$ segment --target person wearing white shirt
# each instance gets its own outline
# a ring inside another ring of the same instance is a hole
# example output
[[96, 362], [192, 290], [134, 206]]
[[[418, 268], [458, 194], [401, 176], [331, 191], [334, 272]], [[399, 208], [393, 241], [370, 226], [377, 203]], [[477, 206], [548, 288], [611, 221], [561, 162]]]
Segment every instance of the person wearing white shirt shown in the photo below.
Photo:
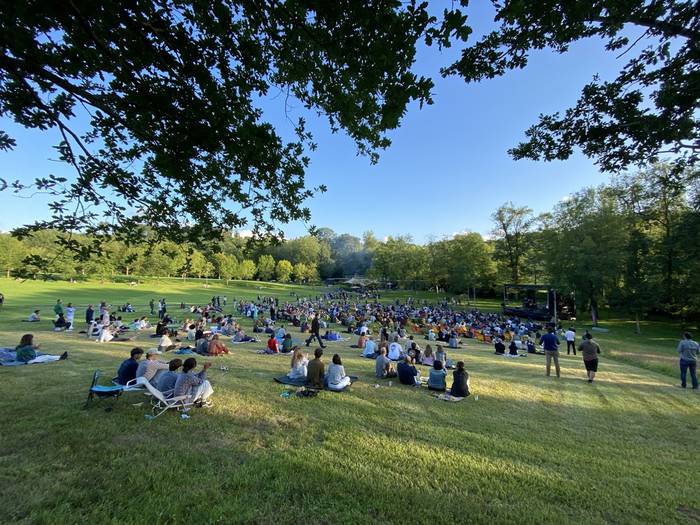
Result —
[[346, 375], [340, 356], [338, 354], [334, 354], [331, 365], [329, 365], [326, 377], [327, 381], [327, 385], [330, 390], [341, 391], [351, 384], [351, 380], [349, 376]]
[[362, 335], [367, 335], [368, 331], [368, 328], [365, 323], [363, 323], [359, 331], [361, 336]]
[[387, 356], [390, 360], [397, 361], [401, 358], [402, 348], [398, 341], [398, 337], [395, 337], [393, 342], [389, 346], [388, 352], [388, 356]]
[[158, 361], [155, 357], [161, 353], [155, 349], [149, 349], [146, 354], [146, 359], [140, 362], [136, 373], [136, 377], [143, 377], [147, 380], [154, 386], [157, 384], [159, 378], [164, 372], [169, 370], [169, 363]]
[[309, 361], [307, 355], [302, 352], [300, 348], [294, 349], [294, 352], [291, 361], [291, 366], [290, 370], [287, 375], [291, 379], [305, 379], [307, 374], [307, 366]]
[[366, 341], [364, 349], [362, 355], [369, 358], [376, 357], [377, 351], [377, 345], [374, 341], [371, 335], [367, 341]]
[[69, 326], [66, 331], [72, 331], [73, 329], [74, 317], [76, 309], [72, 306], [72, 303], [68, 303], [67, 307], [65, 309], [65, 317], [66, 321], [69, 325]]
[[567, 355], [570, 355], [570, 350], [573, 349], [573, 355], [576, 355], [575, 336], [575, 332], [571, 326], [565, 333], [564, 335], [567, 345]]

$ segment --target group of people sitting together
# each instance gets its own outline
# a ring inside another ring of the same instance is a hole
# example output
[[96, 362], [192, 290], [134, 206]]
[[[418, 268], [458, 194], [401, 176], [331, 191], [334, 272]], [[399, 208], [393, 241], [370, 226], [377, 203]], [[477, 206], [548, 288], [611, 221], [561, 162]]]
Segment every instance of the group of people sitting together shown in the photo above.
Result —
[[295, 380], [303, 379], [305, 386], [312, 388], [326, 388], [332, 390], [339, 391], [343, 390], [351, 384], [352, 380], [346, 373], [339, 354], [334, 354], [327, 370], [322, 360], [323, 352], [323, 348], [316, 348], [314, 351], [314, 358], [310, 361], [308, 354], [303, 352], [298, 346], [292, 353], [290, 369], [287, 375], [290, 379]]
[[178, 397], [184, 397], [188, 403], [196, 403], [207, 404], [213, 392], [213, 388], [207, 378], [207, 371], [211, 366], [211, 362], [204, 363], [201, 370], [196, 373], [197, 361], [193, 356], [184, 360], [174, 358], [167, 362], [157, 359], [161, 352], [156, 349], [151, 349], [145, 352], [145, 359], [143, 359], [144, 349], [137, 347], [131, 350], [129, 358], [122, 362], [118, 369], [114, 382], [120, 385], [125, 385], [137, 378], [142, 377], [163, 394], [167, 398]]

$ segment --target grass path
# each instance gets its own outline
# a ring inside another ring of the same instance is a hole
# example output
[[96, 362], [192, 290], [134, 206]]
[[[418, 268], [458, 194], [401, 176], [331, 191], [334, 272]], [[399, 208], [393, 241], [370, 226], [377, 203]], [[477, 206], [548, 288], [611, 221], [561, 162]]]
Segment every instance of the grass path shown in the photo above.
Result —
[[[113, 372], [132, 346], [129, 342], [99, 345], [75, 334], [52, 333], [47, 322], [32, 327], [46, 350], [56, 354], [68, 349], [72, 357], [63, 363], [0, 369], [0, 484], [3, 488], [2, 523], [269, 523], [280, 524], [365, 523], [696, 523], [700, 518], [700, 493], [697, 487], [700, 414], [700, 395], [676, 388], [677, 379], [667, 373], [637, 366], [632, 358], [613, 360], [603, 354], [598, 382], [588, 385], [580, 358], [562, 356], [563, 378], [545, 378], [542, 356], [512, 360], [493, 355], [489, 346], [471, 343], [451, 357], [465, 359], [475, 395], [461, 403], [438, 402], [425, 391], [373, 380], [373, 362], [359, 357], [349, 342], [330, 343], [326, 358], [338, 351], [348, 372], [362, 379], [344, 394], [324, 392], [314, 399], [281, 398], [284, 388], [270, 379], [287, 371], [288, 357], [255, 355], [256, 344], [236, 345], [233, 355], [217, 358], [210, 374], [215, 391], [213, 408], [194, 412], [188, 421], [169, 413], [154, 421], [146, 421], [147, 404], [139, 393], [123, 397], [112, 412], [81, 409], [93, 369]], [[0, 315], [0, 345], [15, 345], [25, 326], [16, 322], [31, 304], [52, 304], [59, 292], [65, 301], [94, 302], [106, 296], [113, 304], [159, 292], [178, 303], [175, 291], [162, 288], [134, 290], [122, 285], [56, 285], [45, 292], [30, 287], [12, 290], [1, 282], [10, 300]], [[653, 341], [660, 329], [670, 337], [675, 328], [661, 326], [638, 347], [651, 356], [673, 354]], [[600, 340], [606, 353], [635, 352], [634, 347], [617, 347], [627, 336], [612, 332]], [[223, 291], [185, 285], [179, 293], [196, 303]], [[228, 289], [228, 297], [258, 293], [258, 289]], [[282, 287], [277, 292], [286, 295], [294, 288]], [[140, 343], [151, 343], [142, 334]]]

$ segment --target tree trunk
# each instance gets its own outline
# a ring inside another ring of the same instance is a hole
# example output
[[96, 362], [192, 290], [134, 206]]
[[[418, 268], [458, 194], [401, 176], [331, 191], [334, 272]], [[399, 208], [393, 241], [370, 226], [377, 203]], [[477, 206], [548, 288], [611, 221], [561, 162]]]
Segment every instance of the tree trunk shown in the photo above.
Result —
[[591, 313], [592, 325], [594, 326], [598, 326], [598, 311], [597, 302], [595, 299], [591, 299], [590, 304]]
[[636, 330], [636, 334], [639, 335], [641, 334], [640, 322], [639, 313], [637, 312], [635, 312], [635, 318]]

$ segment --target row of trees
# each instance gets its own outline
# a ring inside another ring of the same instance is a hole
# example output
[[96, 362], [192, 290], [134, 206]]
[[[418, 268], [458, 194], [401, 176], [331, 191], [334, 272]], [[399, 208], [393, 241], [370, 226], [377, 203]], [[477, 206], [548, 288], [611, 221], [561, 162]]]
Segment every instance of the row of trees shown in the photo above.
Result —
[[114, 239], [102, 247], [107, 255], [80, 262], [58, 251], [55, 241], [57, 233], [46, 229], [20, 241], [7, 235], [0, 235], [0, 265], [5, 272], [29, 275], [40, 273], [32, 261], [50, 260], [49, 272], [67, 275], [120, 275], [189, 276], [305, 282], [327, 278], [363, 275], [391, 282], [406, 288], [437, 288], [461, 294], [475, 287], [483, 294], [495, 294], [502, 283], [551, 283], [564, 293], [574, 292], [580, 307], [590, 308], [594, 316], [602, 304], [624, 310], [638, 317], [654, 311], [678, 315], [700, 312], [700, 248], [695, 240], [700, 229], [700, 198], [694, 171], [679, 172], [662, 163], [641, 172], [621, 176], [598, 188], [586, 188], [556, 204], [551, 211], [535, 216], [531, 209], [506, 202], [493, 213], [493, 232], [487, 240], [477, 233], [467, 233], [424, 244], [415, 244], [409, 236], [390, 237], [380, 242], [370, 231], [361, 238], [323, 228], [313, 234], [279, 243], [250, 242], [236, 235], [227, 235], [222, 242], [196, 245], [163, 241], [150, 248], [145, 245], [128, 246]]

